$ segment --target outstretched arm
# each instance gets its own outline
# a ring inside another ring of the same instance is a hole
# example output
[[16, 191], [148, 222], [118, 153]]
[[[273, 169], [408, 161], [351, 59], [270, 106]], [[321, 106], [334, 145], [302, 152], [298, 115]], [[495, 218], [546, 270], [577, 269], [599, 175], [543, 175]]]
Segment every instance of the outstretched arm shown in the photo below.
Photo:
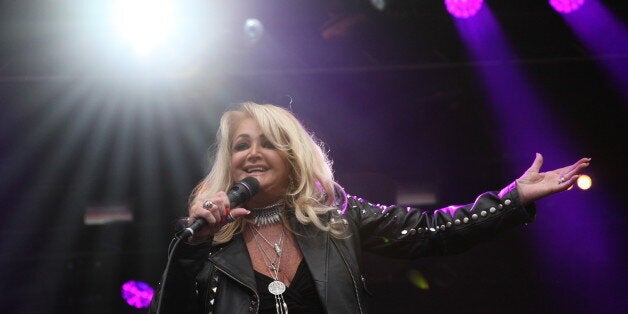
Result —
[[558, 169], [545, 172], [539, 172], [543, 163], [543, 156], [537, 153], [534, 161], [531, 166], [516, 182], [522, 204], [528, 204], [547, 196], [569, 189], [575, 183], [578, 178], [580, 173], [589, 165], [591, 158], [583, 158], [571, 165]]
[[574, 184], [582, 170], [588, 166], [591, 158], [584, 158], [569, 166], [546, 172], [540, 172], [543, 160], [541, 155], [537, 154], [532, 166], [517, 180], [500, 191], [486, 192], [477, 197], [473, 203], [462, 205], [453, 205], [430, 212], [398, 206], [389, 206], [375, 205], [359, 198], [349, 198], [347, 210], [342, 213], [353, 219], [357, 227], [361, 245], [365, 250], [388, 256], [406, 258], [415, 258], [421, 256], [451, 254], [463, 251], [475, 244], [494, 237], [498, 234], [534, 219], [536, 213], [535, 200], [566, 190]]

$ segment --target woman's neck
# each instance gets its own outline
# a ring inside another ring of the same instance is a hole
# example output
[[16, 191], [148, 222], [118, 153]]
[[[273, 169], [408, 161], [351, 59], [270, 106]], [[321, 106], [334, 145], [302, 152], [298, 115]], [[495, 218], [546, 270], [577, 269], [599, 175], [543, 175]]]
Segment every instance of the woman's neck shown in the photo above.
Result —
[[249, 210], [251, 210], [268, 207], [279, 203], [284, 203], [285, 201], [285, 197], [273, 196], [256, 195], [248, 201], [246, 205], [244, 207]]

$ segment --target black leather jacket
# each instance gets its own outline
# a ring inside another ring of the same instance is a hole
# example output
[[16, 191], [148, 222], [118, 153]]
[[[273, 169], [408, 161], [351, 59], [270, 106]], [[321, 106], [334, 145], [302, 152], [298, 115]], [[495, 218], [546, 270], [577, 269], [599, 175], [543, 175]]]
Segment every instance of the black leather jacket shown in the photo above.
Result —
[[[374, 205], [359, 198], [349, 197], [345, 210], [340, 210], [329, 218], [332, 222], [346, 224], [350, 233], [346, 238], [337, 239], [311, 225], [302, 225], [293, 216], [289, 218], [304, 258], [310, 270], [323, 306], [327, 313], [366, 313], [365, 302], [366, 292], [360, 266], [362, 250], [396, 258], [415, 258], [423, 256], [451, 254], [463, 251], [474, 244], [533, 219], [536, 211], [534, 205], [522, 206], [514, 184], [499, 192], [487, 192], [477, 197], [474, 203], [462, 206], [451, 206], [428, 213], [405, 207]], [[168, 274], [161, 309], [161, 314], [212, 313], [257, 313], [259, 300], [252, 265], [242, 236], [238, 235], [231, 241], [221, 246], [213, 246], [209, 243], [194, 245], [182, 243], [175, 253]], [[155, 313], [158, 297], [154, 297], [150, 313]]]

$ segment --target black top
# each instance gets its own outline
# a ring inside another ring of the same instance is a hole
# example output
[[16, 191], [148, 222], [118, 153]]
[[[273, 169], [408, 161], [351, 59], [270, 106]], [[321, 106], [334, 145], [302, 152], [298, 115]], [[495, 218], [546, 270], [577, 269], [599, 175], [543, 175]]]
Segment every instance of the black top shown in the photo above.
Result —
[[[291, 283], [283, 294], [283, 297], [288, 307], [289, 314], [314, 313], [324, 313], [321, 302], [317, 293], [315, 284], [306, 263], [302, 260], [299, 265]], [[260, 303], [259, 314], [267, 313], [276, 314], [275, 302], [274, 295], [268, 291], [268, 286], [274, 279], [255, 271], [255, 277], [260, 298]]]

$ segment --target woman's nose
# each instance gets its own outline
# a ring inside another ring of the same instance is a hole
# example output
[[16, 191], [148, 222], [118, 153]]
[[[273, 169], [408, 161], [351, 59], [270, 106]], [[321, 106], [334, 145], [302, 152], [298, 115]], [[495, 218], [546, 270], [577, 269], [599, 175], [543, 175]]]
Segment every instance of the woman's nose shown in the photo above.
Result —
[[253, 144], [255, 145], [252, 145], [249, 151], [249, 153], [247, 157], [250, 159], [253, 158], [259, 158], [261, 157], [260, 152], [260, 148], [257, 144]]

